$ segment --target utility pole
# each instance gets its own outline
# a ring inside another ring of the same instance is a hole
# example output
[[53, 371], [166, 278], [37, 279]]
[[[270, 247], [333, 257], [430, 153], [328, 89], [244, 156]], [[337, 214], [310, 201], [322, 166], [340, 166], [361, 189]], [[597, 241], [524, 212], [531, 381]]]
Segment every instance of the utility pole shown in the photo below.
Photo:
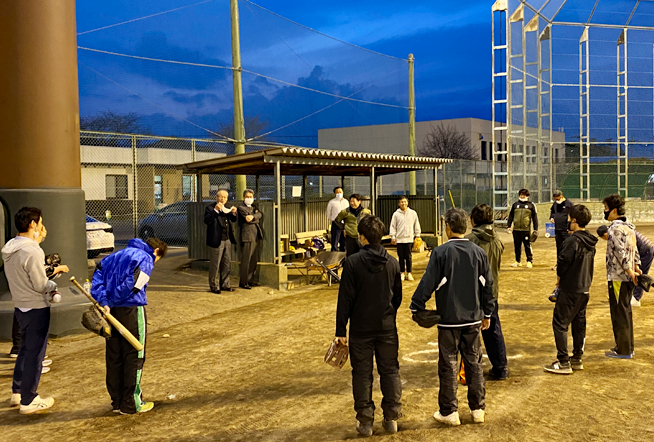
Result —
[[[242, 72], [240, 50], [239, 21], [238, 0], [230, 0], [231, 20], [232, 53], [233, 95], [234, 117], [234, 138], [235, 154], [241, 154], [245, 153], [245, 133], [243, 109], [242, 80], [241, 74]], [[246, 187], [246, 176], [242, 175], [236, 175], [236, 191], [235, 195], [237, 199], [242, 198], [242, 194]]]
[[[414, 77], [414, 58], [413, 54], [409, 54], [408, 58], [409, 76], [409, 156], [416, 156], [416, 146], [415, 123], [415, 100]], [[410, 195], [416, 195], [416, 175], [415, 171], [409, 172], [409, 185]]]

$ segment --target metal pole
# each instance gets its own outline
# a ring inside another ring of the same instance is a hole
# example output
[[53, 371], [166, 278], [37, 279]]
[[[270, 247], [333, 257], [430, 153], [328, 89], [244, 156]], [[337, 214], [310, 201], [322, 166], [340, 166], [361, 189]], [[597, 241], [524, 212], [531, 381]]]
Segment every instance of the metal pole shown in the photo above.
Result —
[[[243, 104], [241, 68], [239, 23], [238, 0], [230, 0], [232, 49], [233, 98], [234, 116], [234, 124], [235, 154], [241, 154], [245, 153], [245, 135]], [[240, 196], [246, 187], [246, 176], [242, 175], [236, 175], [236, 194]]]
[[[191, 201], [200, 202], [201, 202], [201, 198], [198, 197], [197, 188], [197, 183], [191, 183], [196, 185], [191, 185]], [[191, 156], [192, 162], [196, 162], [196, 147], [195, 140], [191, 140]], [[193, 180], [197, 180], [197, 175], [192, 177]]]
[[437, 188], [437, 181], [438, 169], [434, 168], [433, 174], [434, 180], [434, 203], [435, 201], [434, 208], [435, 209], [434, 216], [434, 236], [438, 237], [440, 234], [438, 227], [439, 227], [439, 200]]
[[203, 200], [203, 193], [202, 178], [202, 174], [196, 174], [196, 190], [197, 202], [202, 202]]
[[276, 161], [275, 164], [274, 174], [275, 184], [275, 231], [275, 246], [274, 250], [276, 251], [276, 263], [280, 265], [282, 261], [280, 244], [281, 238], [281, 166], [279, 161]]
[[372, 215], [375, 215], [376, 211], [375, 212], [376, 206], [376, 185], [375, 168], [371, 166], [370, 179], [370, 198], [371, 202], [370, 204], [370, 208]]
[[132, 155], [133, 188], [133, 197], [132, 208], [133, 214], [132, 218], [133, 226], [133, 237], [138, 237], [138, 185], [137, 156], [137, 149], [136, 136], [132, 135], [131, 137]]
[[307, 192], [307, 175], [303, 175], [303, 179], [302, 183], [303, 183], [302, 189], [303, 201], [303, 209], [304, 229], [305, 231], [309, 231], [308, 205]]
[[[415, 100], [414, 77], [414, 62], [415, 60], [413, 54], [409, 54], [408, 58], [409, 76], [409, 156], [416, 156], [416, 145], [415, 122]], [[416, 195], [416, 175], [415, 171], [409, 172], [409, 185], [410, 195]]]
[[[255, 178], [255, 183], [256, 199], [259, 200], [260, 198], [260, 175], [256, 175]], [[238, 200], [238, 195], [237, 198]]]

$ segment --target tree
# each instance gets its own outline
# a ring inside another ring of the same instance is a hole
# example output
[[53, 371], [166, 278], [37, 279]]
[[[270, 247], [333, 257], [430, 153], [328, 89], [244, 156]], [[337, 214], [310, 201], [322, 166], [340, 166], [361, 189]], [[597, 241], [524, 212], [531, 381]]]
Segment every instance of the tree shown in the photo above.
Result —
[[463, 133], [457, 131], [454, 125], [447, 126], [446, 128], [442, 121], [436, 128], [432, 125], [424, 140], [421, 148], [419, 148], [418, 153], [423, 156], [452, 159], [457, 159], [476, 160], [477, 156], [471, 145], [469, 138]]
[[94, 116], [80, 117], [80, 129], [84, 130], [102, 132], [139, 134], [150, 134], [149, 130], [138, 122], [142, 117], [136, 113], [119, 114], [109, 110], [98, 113]]
[[[261, 135], [268, 128], [268, 122], [261, 120], [259, 116], [249, 117], [245, 116], [244, 121], [246, 138], [249, 139]], [[234, 122], [228, 123], [220, 123], [217, 132], [222, 135], [229, 138], [234, 139]], [[265, 136], [256, 140], [257, 141], [267, 141]]]

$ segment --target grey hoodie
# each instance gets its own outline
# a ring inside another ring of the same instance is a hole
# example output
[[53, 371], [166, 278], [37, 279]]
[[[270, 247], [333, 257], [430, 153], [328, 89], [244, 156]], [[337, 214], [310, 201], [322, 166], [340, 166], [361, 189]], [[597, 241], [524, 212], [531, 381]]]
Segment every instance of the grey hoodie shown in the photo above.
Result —
[[15, 308], [38, 309], [49, 307], [48, 294], [57, 289], [57, 284], [47, 278], [45, 271], [45, 254], [37, 242], [29, 238], [19, 236], [8, 241], [2, 249], [2, 256], [4, 263], [4, 267]]
[[495, 232], [492, 224], [485, 224], [473, 227], [472, 232], [466, 236], [467, 239], [481, 247], [486, 253], [488, 258], [488, 263], [491, 269], [494, 278], [493, 285], [493, 294], [495, 299], [498, 300], [499, 290], [499, 272], [501, 264], [501, 256], [504, 250], [504, 246], [498, 235]]

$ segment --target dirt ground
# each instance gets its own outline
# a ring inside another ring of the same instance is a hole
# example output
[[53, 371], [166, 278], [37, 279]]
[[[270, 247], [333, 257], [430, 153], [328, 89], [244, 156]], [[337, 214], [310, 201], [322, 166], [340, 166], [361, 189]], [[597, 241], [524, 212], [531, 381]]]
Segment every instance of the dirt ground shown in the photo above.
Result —
[[[163, 261], [155, 270], [149, 290], [147, 354], [143, 378], [144, 398], [155, 402], [155, 410], [138, 416], [113, 415], [104, 384], [104, 344], [101, 338], [88, 334], [50, 340], [48, 353], [53, 362], [52, 371], [42, 377], [39, 393], [57, 399], [54, 407], [45, 414], [21, 417], [16, 409], [8, 409], [13, 361], [4, 357], [11, 344], [0, 342], [0, 390], [7, 393], [0, 401], [1, 440], [92, 441], [334, 441], [356, 438], [349, 363], [341, 372], [328, 367], [321, 359], [334, 334], [337, 289], [324, 284], [283, 293], [265, 288], [216, 295], [206, 292], [206, 275], [177, 269], [187, 261], [180, 252]], [[633, 360], [606, 359], [603, 352], [613, 346], [604, 267], [605, 242], [600, 240], [595, 261], [595, 278], [589, 303], [585, 370], [566, 377], [545, 373], [541, 366], [556, 359], [551, 326], [553, 304], [546, 299], [555, 284], [555, 241], [542, 236], [534, 245], [535, 267], [512, 269], [513, 247], [507, 236], [500, 283], [500, 314], [509, 356], [510, 380], [498, 382], [487, 381], [486, 424], [472, 425], [463, 387], [458, 388], [462, 426], [445, 429], [434, 422], [438, 390], [436, 329], [424, 330], [411, 321], [408, 304], [418, 282], [405, 282], [404, 302], [398, 315], [404, 417], [399, 422], [400, 432], [392, 437], [382, 430], [378, 378], [375, 382], [377, 411], [373, 441], [480, 441], [620, 440], [645, 441], [654, 440], [654, 424], [648, 413], [652, 402], [654, 339], [654, 295], [645, 294], [642, 307], [634, 308], [636, 356]], [[414, 255], [414, 274], [419, 280], [427, 263], [426, 254]], [[654, 226], [639, 229], [654, 238]]]

